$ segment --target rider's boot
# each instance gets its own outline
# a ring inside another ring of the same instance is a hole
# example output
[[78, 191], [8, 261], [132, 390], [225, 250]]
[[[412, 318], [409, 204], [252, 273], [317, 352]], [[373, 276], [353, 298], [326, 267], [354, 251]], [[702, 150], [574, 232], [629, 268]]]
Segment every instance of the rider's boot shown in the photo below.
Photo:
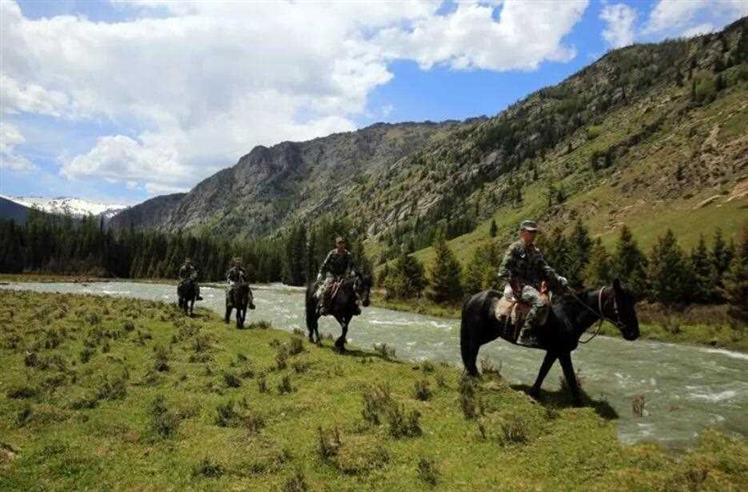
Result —
[[520, 345], [533, 346], [538, 344], [537, 336], [537, 325], [539, 317], [539, 308], [536, 306], [532, 306], [526, 316], [524, 323], [516, 343]]

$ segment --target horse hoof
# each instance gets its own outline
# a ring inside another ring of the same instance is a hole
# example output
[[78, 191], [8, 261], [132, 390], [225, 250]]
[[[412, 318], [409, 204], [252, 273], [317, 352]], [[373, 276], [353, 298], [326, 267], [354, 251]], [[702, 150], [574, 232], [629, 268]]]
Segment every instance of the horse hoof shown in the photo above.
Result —
[[542, 400], [541, 395], [539, 390], [531, 389], [528, 393], [530, 397], [539, 402]]

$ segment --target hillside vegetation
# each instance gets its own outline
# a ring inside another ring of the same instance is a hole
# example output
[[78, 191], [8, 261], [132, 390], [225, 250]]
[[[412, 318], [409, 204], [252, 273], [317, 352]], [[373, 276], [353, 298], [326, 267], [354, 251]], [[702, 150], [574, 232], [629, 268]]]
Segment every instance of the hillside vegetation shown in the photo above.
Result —
[[327, 341], [321, 348], [259, 322], [243, 332], [230, 328], [205, 311], [193, 320], [182, 317], [173, 306], [152, 302], [84, 296], [2, 291], [0, 297], [3, 373], [0, 390], [0, 490], [55, 490], [86, 489], [136, 490], [231, 489], [300, 491], [311, 490], [697, 490], [727, 491], [748, 489], [748, 445], [713, 431], [705, 431], [695, 449], [671, 454], [650, 443], [626, 447], [618, 442], [614, 423], [605, 402], [592, 402], [585, 408], [569, 408], [564, 395], [546, 394], [549, 402], [541, 406], [508, 386], [495, 371], [480, 381], [462, 381], [458, 369], [424, 362], [415, 366], [390, 359], [388, 350], [335, 355]]

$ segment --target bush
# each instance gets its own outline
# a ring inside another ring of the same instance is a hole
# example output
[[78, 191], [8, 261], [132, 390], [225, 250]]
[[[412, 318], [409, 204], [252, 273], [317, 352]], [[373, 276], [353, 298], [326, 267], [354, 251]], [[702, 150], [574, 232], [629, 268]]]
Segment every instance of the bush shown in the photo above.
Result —
[[429, 381], [424, 379], [425, 380], [416, 380], [414, 387], [414, 397], [419, 400], [426, 401], [430, 399], [431, 395], [431, 391], [429, 387]]
[[154, 349], [154, 370], [161, 372], [164, 372], [169, 370], [168, 360], [169, 356], [169, 352], [165, 347], [161, 345], [157, 345]]
[[480, 408], [480, 402], [476, 395], [476, 387], [475, 383], [471, 378], [463, 377], [460, 381], [459, 387], [461, 408], [466, 419], [472, 419], [479, 415]]
[[437, 483], [438, 479], [438, 471], [434, 461], [425, 457], [421, 457], [418, 462], [417, 469], [418, 477], [424, 482], [430, 486], [435, 487]]
[[390, 346], [385, 343], [378, 343], [373, 345], [374, 350], [379, 354], [386, 360], [394, 360], [396, 352], [395, 348]]
[[199, 463], [194, 466], [193, 471], [193, 476], [202, 476], [208, 478], [217, 478], [223, 475], [224, 471], [223, 467], [219, 464], [212, 462], [208, 457], [202, 459]]
[[389, 387], [383, 384], [377, 384], [364, 390], [363, 397], [363, 403], [362, 416], [364, 420], [378, 426], [381, 422], [381, 417], [393, 403]]
[[303, 471], [299, 470], [296, 470], [293, 475], [286, 480], [283, 485], [282, 490], [284, 492], [307, 492], [309, 489], [306, 483], [305, 477]]
[[34, 387], [26, 385], [23, 385], [14, 387], [8, 390], [6, 394], [8, 398], [15, 399], [20, 399], [31, 398], [35, 397], [38, 393], [38, 389]]
[[323, 460], [329, 460], [338, 454], [341, 444], [339, 429], [336, 426], [328, 430], [323, 430], [322, 427], [318, 427], [318, 453]]
[[169, 410], [166, 406], [163, 395], [158, 395], [154, 400], [151, 405], [150, 413], [151, 417], [150, 429], [155, 435], [164, 438], [172, 437], [176, 432], [180, 421], [179, 415], [174, 412]]
[[279, 382], [277, 387], [279, 394], [286, 394], [293, 393], [294, 389], [291, 384], [290, 376], [284, 375], [280, 382]]
[[397, 404], [393, 404], [388, 408], [387, 416], [389, 427], [389, 432], [391, 436], [396, 438], [405, 437], [413, 437], [420, 436], [422, 433], [419, 422], [421, 414], [416, 409], [406, 413], [405, 408]]

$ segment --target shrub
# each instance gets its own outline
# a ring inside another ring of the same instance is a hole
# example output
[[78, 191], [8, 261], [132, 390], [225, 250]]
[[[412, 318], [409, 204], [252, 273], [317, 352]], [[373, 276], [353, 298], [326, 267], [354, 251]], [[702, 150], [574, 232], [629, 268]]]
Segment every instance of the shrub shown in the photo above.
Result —
[[309, 489], [306, 483], [306, 480], [303, 471], [297, 469], [292, 476], [287, 479], [284, 483], [282, 489], [283, 492], [307, 492]]
[[28, 424], [31, 420], [33, 416], [33, 410], [32, 406], [27, 402], [16, 415], [16, 423], [18, 427], [23, 427]]
[[164, 372], [169, 370], [168, 360], [169, 356], [168, 350], [162, 345], [157, 345], [154, 349], [154, 370], [161, 372]]
[[231, 372], [225, 371], [223, 374], [223, 380], [227, 387], [233, 388], [237, 388], [241, 386], [242, 382], [238, 376]]
[[529, 439], [529, 431], [527, 421], [519, 416], [512, 415], [503, 422], [501, 426], [501, 440], [502, 444], [525, 444]]
[[79, 355], [81, 363], [85, 364], [89, 362], [91, 358], [95, 353], [95, 351], [92, 347], [85, 346], [81, 351]]
[[322, 427], [318, 427], [318, 453], [323, 460], [328, 460], [337, 455], [341, 446], [341, 442], [339, 430], [336, 426], [328, 430], [323, 430]]
[[644, 394], [637, 394], [632, 399], [632, 412], [634, 416], [640, 418], [644, 416], [645, 412], [645, 404], [646, 402]]
[[279, 382], [277, 387], [279, 394], [288, 394], [294, 391], [294, 389], [291, 384], [290, 376], [284, 375], [280, 382]]
[[8, 398], [15, 399], [20, 399], [31, 398], [35, 397], [38, 393], [38, 389], [31, 386], [24, 385], [13, 387], [8, 390], [6, 394]]
[[438, 479], [438, 471], [434, 461], [425, 457], [421, 457], [418, 462], [417, 468], [417, 472], [419, 479], [420, 479], [431, 487], [435, 487], [437, 483]]
[[374, 350], [379, 354], [386, 360], [394, 360], [396, 351], [395, 348], [390, 346], [385, 343], [378, 343], [373, 345]]
[[405, 437], [413, 437], [420, 436], [422, 433], [419, 422], [420, 414], [416, 409], [406, 413], [404, 407], [398, 404], [390, 405], [387, 416], [389, 427], [389, 432], [391, 436], [396, 438]]
[[220, 427], [232, 427], [237, 426], [240, 421], [240, 416], [235, 410], [233, 399], [227, 402], [218, 404], [216, 408], [216, 413], [215, 424]]
[[419, 400], [423, 401], [427, 401], [431, 396], [431, 391], [429, 388], [429, 384], [428, 380], [422, 379], [424, 380], [416, 380], [414, 387], [414, 397]]
[[393, 403], [389, 387], [383, 384], [377, 384], [364, 390], [363, 397], [363, 403], [362, 416], [364, 420], [376, 425], [381, 424], [381, 417]]
[[469, 419], [475, 418], [479, 413], [480, 403], [476, 395], [476, 386], [474, 382], [471, 378], [463, 377], [460, 382], [459, 388], [460, 396], [460, 402], [463, 413], [466, 418]]
[[202, 476], [208, 478], [217, 478], [223, 475], [224, 471], [223, 467], [219, 464], [213, 462], [208, 458], [206, 457], [193, 467], [193, 476]]
[[292, 356], [302, 353], [304, 351], [303, 342], [301, 338], [296, 337], [292, 337], [287, 347], [288, 354]]
[[150, 411], [151, 419], [150, 428], [153, 433], [158, 436], [164, 438], [170, 437], [176, 433], [180, 420], [179, 416], [174, 412], [169, 410], [166, 406], [163, 395], [158, 395], [152, 403]]
[[258, 391], [261, 393], [267, 393], [268, 391], [267, 383], [266, 378], [263, 374], [258, 380], [257, 382], [258, 386]]
[[114, 377], [111, 381], [108, 375], [104, 377], [97, 389], [96, 395], [98, 400], [113, 400], [124, 399], [127, 394], [127, 376], [124, 374]]

